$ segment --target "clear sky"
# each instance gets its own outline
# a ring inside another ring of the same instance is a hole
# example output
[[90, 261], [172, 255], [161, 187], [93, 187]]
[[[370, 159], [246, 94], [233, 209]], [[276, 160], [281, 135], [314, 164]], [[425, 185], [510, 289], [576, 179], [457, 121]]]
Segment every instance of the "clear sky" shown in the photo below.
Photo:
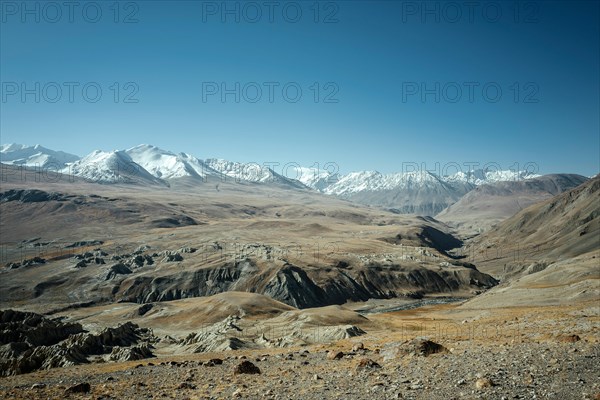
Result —
[[216, 157], [245, 162], [293, 162], [307, 166], [335, 162], [342, 173], [357, 170], [401, 171], [404, 163], [419, 163], [434, 171], [436, 163], [493, 163], [507, 169], [535, 162], [541, 173], [570, 172], [592, 175], [600, 171], [600, 60], [600, 9], [598, 1], [480, 2], [411, 1], [265, 2], [140, 1], [128, 2], [40, 2], [2, 1], [1, 8], [0, 69], [2, 88], [0, 124], [2, 143], [36, 144], [85, 156], [94, 149], [124, 149], [144, 142], [203, 158]]

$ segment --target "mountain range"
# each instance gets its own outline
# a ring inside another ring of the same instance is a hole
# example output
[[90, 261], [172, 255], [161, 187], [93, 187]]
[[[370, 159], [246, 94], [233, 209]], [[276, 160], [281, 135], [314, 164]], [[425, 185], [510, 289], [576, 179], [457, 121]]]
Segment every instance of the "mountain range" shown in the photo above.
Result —
[[[485, 187], [477, 193], [488, 191], [485, 185], [495, 185], [500, 182], [511, 182], [519, 184], [541, 177], [528, 171], [496, 170], [482, 170], [460, 171], [451, 175], [441, 176], [429, 171], [416, 171], [385, 174], [375, 171], [360, 171], [342, 175], [314, 168], [296, 166], [280, 173], [269, 167], [255, 163], [246, 163], [210, 158], [204, 160], [185, 153], [174, 153], [145, 143], [128, 149], [109, 152], [97, 150], [81, 158], [75, 155], [51, 150], [39, 145], [29, 146], [10, 144], [1, 146], [0, 162], [19, 166], [47, 168], [98, 183], [125, 183], [159, 185], [167, 185], [175, 179], [186, 178], [201, 182], [210, 182], [230, 181], [260, 184], [271, 184], [296, 189], [312, 190], [362, 204], [382, 207], [397, 213], [410, 213], [432, 216], [442, 212], [478, 187]], [[556, 194], [582, 183], [586, 178], [579, 176], [573, 183], [547, 193]]]

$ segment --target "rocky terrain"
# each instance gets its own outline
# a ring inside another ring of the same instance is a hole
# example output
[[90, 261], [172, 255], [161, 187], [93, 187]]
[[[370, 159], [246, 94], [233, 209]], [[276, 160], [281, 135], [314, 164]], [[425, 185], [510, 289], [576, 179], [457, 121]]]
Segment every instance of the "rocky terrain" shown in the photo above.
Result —
[[392, 398], [413, 399], [485, 398], [494, 399], [598, 399], [600, 395], [597, 364], [600, 347], [598, 340], [598, 306], [594, 302], [586, 305], [547, 309], [544, 313], [530, 309], [504, 309], [492, 315], [486, 312], [451, 308], [431, 308], [391, 315], [381, 315], [382, 329], [358, 338], [348, 339], [325, 345], [311, 345], [284, 349], [248, 350], [180, 356], [163, 356], [149, 360], [112, 364], [101, 363], [46, 371], [0, 379], [0, 395], [4, 398], [166, 398], [215, 399], [241, 398], [294, 399], [319, 398], [388, 399]]
[[185, 180], [167, 187], [109, 186], [84, 182], [32, 183], [28, 189], [19, 189], [19, 181], [3, 183], [0, 202], [4, 225], [13, 227], [10, 236], [3, 237], [5, 269], [0, 272], [0, 300], [6, 307], [19, 306], [26, 302], [29, 310], [43, 313], [75, 306], [121, 302], [147, 303], [207, 296], [229, 291], [255, 292], [297, 308], [317, 307], [371, 299], [416, 298], [429, 294], [473, 295], [497, 284], [497, 279], [478, 271], [476, 266], [449, 254], [449, 250], [462, 244], [444, 225], [430, 218], [401, 215], [355, 205], [317, 193], [293, 190], [276, 186], [263, 188], [265, 192], [255, 193], [252, 184], [221, 183], [218, 190], [206, 183], [191, 188]]
[[0, 312], [0, 369], [1, 375], [17, 375], [41, 369], [46, 369], [76, 365], [89, 362], [92, 356], [96, 362], [113, 361], [127, 361], [153, 357], [151, 343], [155, 340], [148, 329], [141, 329], [136, 325], [128, 322], [115, 328], [106, 328], [97, 334], [88, 333], [78, 324], [48, 319], [38, 314], [6, 310]]
[[39, 178], [25, 183], [13, 173], [0, 185], [3, 262], [0, 279], [0, 397], [5, 398], [253, 398], [406, 398], [410, 399], [501, 398], [599, 398], [598, 367], [600, 307], [598, 221], [599, 177], [549, 199], [532, 205], [482, 235], [466, 239], [435, 218], [407, 215], [355, 204], [310, 191], [274, 184], [255, 189], [260, 183], [235, 183], [183, 178], [150, 187], [126, 184], [100, 185], [80, 179], [48, 181]]

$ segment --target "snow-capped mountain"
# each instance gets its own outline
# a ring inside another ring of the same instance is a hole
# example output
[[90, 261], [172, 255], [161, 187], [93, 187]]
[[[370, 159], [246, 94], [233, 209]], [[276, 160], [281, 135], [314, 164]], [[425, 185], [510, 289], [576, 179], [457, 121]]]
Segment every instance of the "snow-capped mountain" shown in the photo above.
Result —
[[96, 183], [116, 183], [163, 184], [163, 181], [156, 178], [133, 160], [125, 151], [116, 151], [108, 152], [97, 150], [82, 158], [72, 163], [61, 171], [64, 174], [77, 176]]
[[64, 169], [68, 164], [78, 160], [78, 156], [64, 152], [51, 150], [37, 144], [33, 146], [28, 146], [14, 143], [0, 146], [0, 162], [7, 164], [27, 166], [28, 167], [35, 167], [56, 170]]
[[188, 177], [213, 177], [224, 182], [248, 182], [260, 184], [275, 184], [297, 189], [311, 188], [322, 193], [369, 205], [383, 206], [401, 213], [415, 213], [425, 215], [435, 215], [458, 200], [474, 188], [486, 184], [521, 181], [541, 176], [524, 171], [474, 170], [441, 177], [429, 171], [421, 171], [383, 174], [376, 171], [360, 171], [342, 175], [315, 168], [296, 167], [279, 174], [267, 166], [254, 163], [244, 163], [212, 158], [203, 160], [185, 153], [175, 153], [147, 144], [139, 145], [123, 151], [106, 152], [98, 150], [80, 159], [74, 155], [45, 148], [39, 145], [29, 146], [11, 144], [0, 147], [0, 161], [4, 163], [31, 166], [51, 167], [64, 173], [81, 177], [92, 182], [109, 183], [167, 184], [169, 180]]
[[479, 169], [466, 172], [461, 171], [455, 174], [445, 177], [444, 180], [448, 182], [458, 182], [471, 183], [478, 186], [485, 184], [491, 184], [497, 182], [515, 182], [540, 177], [541, 175], [525, 171], [503, 170], [488, 170]]
[[209, 175], [220, 175], [218, 172], [209, 167], [202, 161], [193, 156], [183, 153], [176, 154], [151, 145], [143, 144], [129, 149], [125, 151], [131, 158], [136, 163], [141, 166], [155, 177], [162, 179], [171, 179], [184, 177], [188, 176], [204, 178]]
[[342, 177], [334, 184], [328, 187], [323, 191], [327, 194], [331, 194], [341, 196], [364, 191], [375, 191], [398, 190], [400, 189], [409, 190], [438, 186], [444, 182], [441, 178], [429, 172], [425, 171], [386, 174], [382, 174], [376, 171], [362, 171], [351, 173]]
[[340, 177], [338, 173], [331, 173], [322, 169], [305, 167], [295, 167], [293, 170], [297, 176], [293, 177], [288, 175], [288, 178], [296, 179], [308, 187], [319, 191], [324, 192], [327, 187], [329, 187], [339, 181]]
[[247, 164], [220, 159], [209, 158], [205, 160], [206, 165], [212, 169], [222, 174], [239, 181], [260, 182], [266, 182], [274, 180], [275, 173], [269, 168], [267, 168], [256, 163], [247, 163]]
[[365, 191], [380, 191], [404, 189], [409, 190], [414, 190], [419, 188], [436, 186], [443, 182], [449, 185], [462, 187], [466, 185], [470, 187], [507, 181], [520, 181], [541, 176], [526, 171], [498, 170], [474, 170], [467, 172], [460, 172], [447, 176], [439, 176], [429, 171], [417, 171], [383, 174], [377, 171], [362, 171], [352, 172], [346, 175], [332, 174], [322, 170], [301, 167], [295, 169], [297, 173], [297, 179], [309, 187], [330, 195], [344, 196]]
[[326, 194], [333, 195], [364, 204], [382, 206], [387, 207], [401, 213], [415, 213], [425, 215], [434, 215], [454, 203], [464, 195], [477, 186], [505, 181], [519, 181], [540, 176], [522, 171], [494, 171], [474, 170], [467, 173], [460, 172], [451, 176], [441, 177], [429, 171], [420, 171], [384, 174], [376, 171], [365, 171], [353, 172], [340, 177], [336, 182], [320, 190]]
[[434, 215], [456, 201], [475, 186], [471, 184], [460, 182], [448, 183], [433, 173], [425, 171], [385, 174], [375, 171], [361, 171], [342, 176], [337, 182], [322, 191], [326, 194], [333, 195], [360, 203], [385, 207], [400, 213], [413, 213], [425, 215]]
[[204, 161], [207, 166], [213, 170], [228, 177], [233, 181], [240, 182], [269, 183], [277, 183], [282, 184], [296, 188], [307, 188], [304, 184], [297, 180], [285, 177], [277, 173], [272, 169], [266, 166], [255, 163], [242, 163], [219, 159], [206, 159]]

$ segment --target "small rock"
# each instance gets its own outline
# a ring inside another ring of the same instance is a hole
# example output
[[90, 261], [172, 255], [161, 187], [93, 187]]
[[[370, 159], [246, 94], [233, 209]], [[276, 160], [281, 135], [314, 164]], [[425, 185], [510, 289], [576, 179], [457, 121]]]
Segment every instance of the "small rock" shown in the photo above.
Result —
[[340, 359], [344, 357], [344, 353], [340, 351], [329, 351], [329, 352], [327, 355], [327, 359], [330, 360], [336, 360]]
[[175, 254], [168, 254], [168, 255], [164, 257], [163, 262], [174, 262], [183, 261], [183, 257], [178, 253], [173, 253]]
[[364, 349], [364, 344], [361, 342], [357, 342], [359, 343], [354, 344], [351, 351], [356, 352]]
[[65, 395], [71, 394], [74, 393], [89, 393], [91, 389], [91, 385], [90, 384], [86, 382], [87, 383], [80, 383], [70, 387], [65, 390]]
[[216, 365], [220, 365], [223, 364], [223, 360], [218, 358], [214, 358], [204, 363], [205, 366], [212, 367]]
[[526, 373], [524, 379], [524, 383], [527, 385], [532, 385], [534, 382], [534, 376], [530, 373]]
[[562, 342], [573, 343], [574, 343], [581, 340], [581, 339], [578, 335], [574, 334], [572, 335], [566, 335], [561, 337], [560, 339]]
[[363, 368], [381, 368], [381, 365], [371, 359], [365, 358], [364, 358], [360, 360], [358, 366], [356, 367], [360, 369]]
[[34, 383], [31, 388], [32, 389], [42, 389], [46, 387], [46, 384], [44, 383]]
[[442, 345], [429, 340], [421, 340], [416, 343], [416, 352], [424, 356], [428, 356], [432, 354], [441, 353], [447, 353], [448, 349]]
[[313, 376], [313, 380], [322, 380], [322, 379], [318, 374], [314, 374]]
[[494, 386], [494, 383], [488, 378], [478, 378], [475, 383], [475, 387], [478, 389], [488, 388]]
[[234, 374], [261, 374], [261, 372], [259, 368], [251, 362], [246, 360], [237, 365], [234, 370]]

